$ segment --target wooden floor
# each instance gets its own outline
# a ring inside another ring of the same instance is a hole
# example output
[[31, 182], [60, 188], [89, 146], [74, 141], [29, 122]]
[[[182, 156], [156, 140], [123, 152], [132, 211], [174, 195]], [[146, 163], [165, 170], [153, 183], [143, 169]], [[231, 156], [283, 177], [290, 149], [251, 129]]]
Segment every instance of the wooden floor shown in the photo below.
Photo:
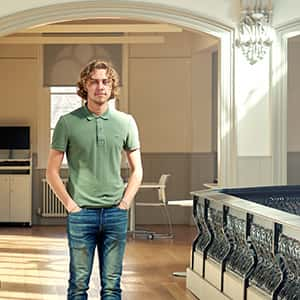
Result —
[[[31, 228], [0, 227], [0, 300], [46, 299], [55, 300], [66, 299], [66, 294], [68, 275], [68, 252], [66, 236], [64, 227], [57, 227], [35, 226]], [[175, 230], [175, 240], [159, 240], [133, 239], [129, 236], [126, 250], [122, 282], [123, 300], [192, 300], [196, 299], [185, 287], [185, 278], [171, 276], [173, 271], [185, 271], [190, 259], [191, 243], [197, 233], [194, 226], [176, 225]], [[97, 270], [98, 263], [96, 259], [92, 276], [89, 293], [89, 299], [99, 299], [99, 276]]]

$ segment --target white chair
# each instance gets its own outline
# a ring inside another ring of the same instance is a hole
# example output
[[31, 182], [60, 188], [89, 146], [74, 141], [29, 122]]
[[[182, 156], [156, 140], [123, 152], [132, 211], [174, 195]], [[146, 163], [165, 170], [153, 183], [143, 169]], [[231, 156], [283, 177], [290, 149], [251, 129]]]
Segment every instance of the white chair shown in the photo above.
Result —
[[140, 187], [140, 189], [156, 189], [158, 192], [158, 201], [156, 202], [136, 202], [135, 205], [137, 206], [141, 206], [146, 207], [144, 206], [155, 207], [160, 207], [162, 208], [168, 223], [168, 232], [166, 233], [159, 233], [151, 231], [143, 230], [139, 230], [135, 231], [135, 235], [137, 235], [141, 234], [146, 235], [148, 239], [161, 238], [172, 238], [174, 237], [172, 224], [171, 219], [168, 208], [168, 202], [166, 196], [166, 186], [168, 178], [171, 174], [162, 174], [160, 178], [158, 183], [146, 183], [148, 182], [143, 183]]

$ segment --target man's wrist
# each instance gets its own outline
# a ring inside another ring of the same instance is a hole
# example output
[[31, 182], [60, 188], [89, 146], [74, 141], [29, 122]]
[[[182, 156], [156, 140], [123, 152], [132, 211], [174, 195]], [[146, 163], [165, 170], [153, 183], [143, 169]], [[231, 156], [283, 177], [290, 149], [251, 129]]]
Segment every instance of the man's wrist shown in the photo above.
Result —
[[123, 201], [122, 199], [121, 204], [124, 208], [129, 209], [130, 208], [130, 204], [128, 203], [124, 200]]

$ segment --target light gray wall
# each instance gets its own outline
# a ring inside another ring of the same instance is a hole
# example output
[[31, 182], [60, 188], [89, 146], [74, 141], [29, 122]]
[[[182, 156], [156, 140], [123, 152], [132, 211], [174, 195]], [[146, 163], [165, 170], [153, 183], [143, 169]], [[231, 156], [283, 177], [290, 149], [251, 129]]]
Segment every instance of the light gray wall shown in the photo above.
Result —
[[287, 184], [293, 185], [297, 184], [298, 186], [300, 183], [300, 152], [288, 152], [287, 157]]
[[[190, 192], [193, 191], [203, 189], [203, 183], [212, 182], [216, 177], [216, 153], [157, 153], [147, 153], [143, 155], [143, 162], [145, 177], [143, 182], [157, 182], [161, 174], [171, 174], [167, 183], [167, 188], [166, 192], [168, 201], [177, 200], [192, 199]], [[137, 207], [136, 214], [136, 224], [165, 224], [166, 219], [162, 213], [161, 208], [146, 207]], [[178, 206], [173, 206], [169, 206], [173, 224], [189, 224], [191, 217], [191, 208], [185, 208]], [[157, 191], [145, 190], [140, 190], [136, 197], [136, 201], [141, 201], [150, 202], [154, 201], [158, 198]]]

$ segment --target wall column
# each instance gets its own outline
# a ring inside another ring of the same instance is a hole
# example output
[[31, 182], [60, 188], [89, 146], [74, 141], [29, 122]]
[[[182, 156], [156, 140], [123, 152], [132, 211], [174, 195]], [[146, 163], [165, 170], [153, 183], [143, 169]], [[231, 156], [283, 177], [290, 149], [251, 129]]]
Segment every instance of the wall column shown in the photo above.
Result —
[[236, 82], [235, 86], [236, 98], [237, 149], [237, 186], [272, 185], [272, 167], [271, 144], [271, 111], [269, 85], [270, 85], [269, 70], [270, 57], [268, 52], [262, 60], [251, 66], [238, 47], [236, 50]]

